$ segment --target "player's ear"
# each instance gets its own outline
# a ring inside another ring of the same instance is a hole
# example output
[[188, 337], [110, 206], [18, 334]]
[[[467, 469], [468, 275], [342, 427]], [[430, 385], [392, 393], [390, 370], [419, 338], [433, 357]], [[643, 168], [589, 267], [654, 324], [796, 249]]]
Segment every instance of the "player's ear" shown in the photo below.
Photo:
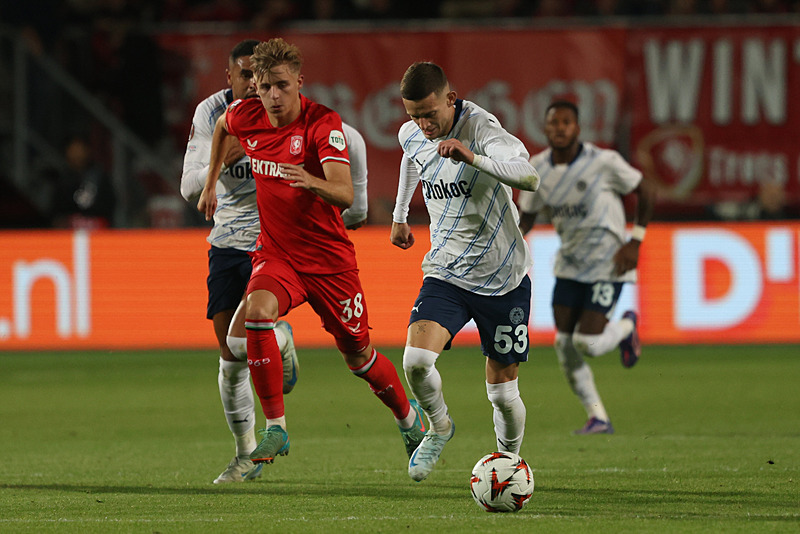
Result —
[[448, 106], [452, 106], [455, 104], [457, 97], [457, 93], [454, 91], [449, 91], [447, 94], [447, 102]]
[[298, 76], [297, 82], [298, 80], [298, 89], [302, 88], [304, 79], [304, 75], [300, 74]]

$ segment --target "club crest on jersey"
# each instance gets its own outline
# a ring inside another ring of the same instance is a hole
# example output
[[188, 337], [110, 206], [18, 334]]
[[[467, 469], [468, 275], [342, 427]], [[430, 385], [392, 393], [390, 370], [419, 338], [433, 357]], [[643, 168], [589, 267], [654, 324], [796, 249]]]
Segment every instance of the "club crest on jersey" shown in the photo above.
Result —
[[291, 137], [289, 150], [291, 155], [299, 155], [302, 151], [303, 140], [303, 136], [299, 135], [295, 135]]
[[342, 132], [337, 130], [331, 130], [329, 137], [329, 144], [340, 151], [343, 151], [346, 147], [346, 142], [344, 136]]
[[256, 146], [258, 142], [258, 140], [250, 141], [252, 140], [248, 139], [246, 140], [249, 148], [254, 149]]

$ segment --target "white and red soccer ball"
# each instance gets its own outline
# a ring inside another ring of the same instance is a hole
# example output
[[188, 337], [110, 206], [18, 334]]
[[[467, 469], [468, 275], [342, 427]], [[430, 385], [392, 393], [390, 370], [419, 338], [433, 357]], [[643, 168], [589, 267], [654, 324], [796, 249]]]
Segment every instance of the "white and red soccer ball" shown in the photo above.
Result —
[[481, 458], [475, 465], [472, 471], [470, 485], [473, 498], [482, 509], [489, 512], [517, 512], [530, 500], [534, 490], [534, 480], [532, 472], [526, 461], [518, 455], [510, 452], [493, 452]]

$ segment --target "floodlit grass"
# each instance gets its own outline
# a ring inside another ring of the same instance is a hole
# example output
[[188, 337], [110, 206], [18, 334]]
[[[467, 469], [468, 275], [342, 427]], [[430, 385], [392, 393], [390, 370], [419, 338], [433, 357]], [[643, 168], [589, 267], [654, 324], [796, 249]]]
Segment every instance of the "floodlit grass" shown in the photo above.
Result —
[[[559, 371], [551, 348], [536, 348], [521, 372], [521, 391], [527, 406], [527, 431], [522, 453], [534, 469], [536, 488], [532, 501], [518, 514], [489, 514], [476, 507], [469, 493], [468, 478], [473, 463], [495, 448], [490, 406], [485, 396], [482, 357], [475, 348], [456, 348], [439, 359], [447, 400], [458, 429], [433, 474], [420, 484], [406, 476], [406, 457], [391, 415], [371, 394], [366, 384], [350, 375], [335, 350], [302, 350], [299, 386], [286, 398], [292, 453], [265, 467], [261, 480], [219, 487], [210, 483], [233, 455], [233, 443], [223, 417], [217, 390], [217, 358], [212, 352], [0, 353], [0, 532], [437, 532], [798, 532], [800, 523], [800, 346], [698, 346], [694, 347], [649, 347], [635, 369], [622, 369], [615, 353], [590, 362], [617, 432], [614, 436], [576, 437], [570, 432], [584, 423], [584, 413]], [[385, 351], [399, 368], [402, 350]]]

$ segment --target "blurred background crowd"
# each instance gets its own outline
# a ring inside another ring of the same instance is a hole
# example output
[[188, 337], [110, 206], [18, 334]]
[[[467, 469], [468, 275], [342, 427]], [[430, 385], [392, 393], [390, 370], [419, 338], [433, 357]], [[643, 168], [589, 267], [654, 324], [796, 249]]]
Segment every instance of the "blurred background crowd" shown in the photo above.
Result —
[[[29, 0], [0, 3], [0, 155], [7, 163], [0, 168], [0, 228], [87, 227], [169, 227], [204, 224], [177, 194], [189, 117], [177, 116], [169, 91], [185, 82], [183, 59], [161, 49], [156, 36], [175, 31], [276, 31], [284, 28], [322, 30], [349, 23], [355, 27], [390, 25], [412, 29], [420, 22], [442, 24], [524, 23], [528, 21], [599, 25], [659, 20], [685, 24], [688, 18], [735, 21], [750, 20], [755, 14], [800, 14], [800, 0], [294, 0]], [[782, 204], [782, 189], [768, 186], [756, 188], [748, 201], [709, 206], [707, 217], [723, 219], [781, 218], [797, 215]], [[26, 112], [20, 111], [20, 91], [25, 91]]]

